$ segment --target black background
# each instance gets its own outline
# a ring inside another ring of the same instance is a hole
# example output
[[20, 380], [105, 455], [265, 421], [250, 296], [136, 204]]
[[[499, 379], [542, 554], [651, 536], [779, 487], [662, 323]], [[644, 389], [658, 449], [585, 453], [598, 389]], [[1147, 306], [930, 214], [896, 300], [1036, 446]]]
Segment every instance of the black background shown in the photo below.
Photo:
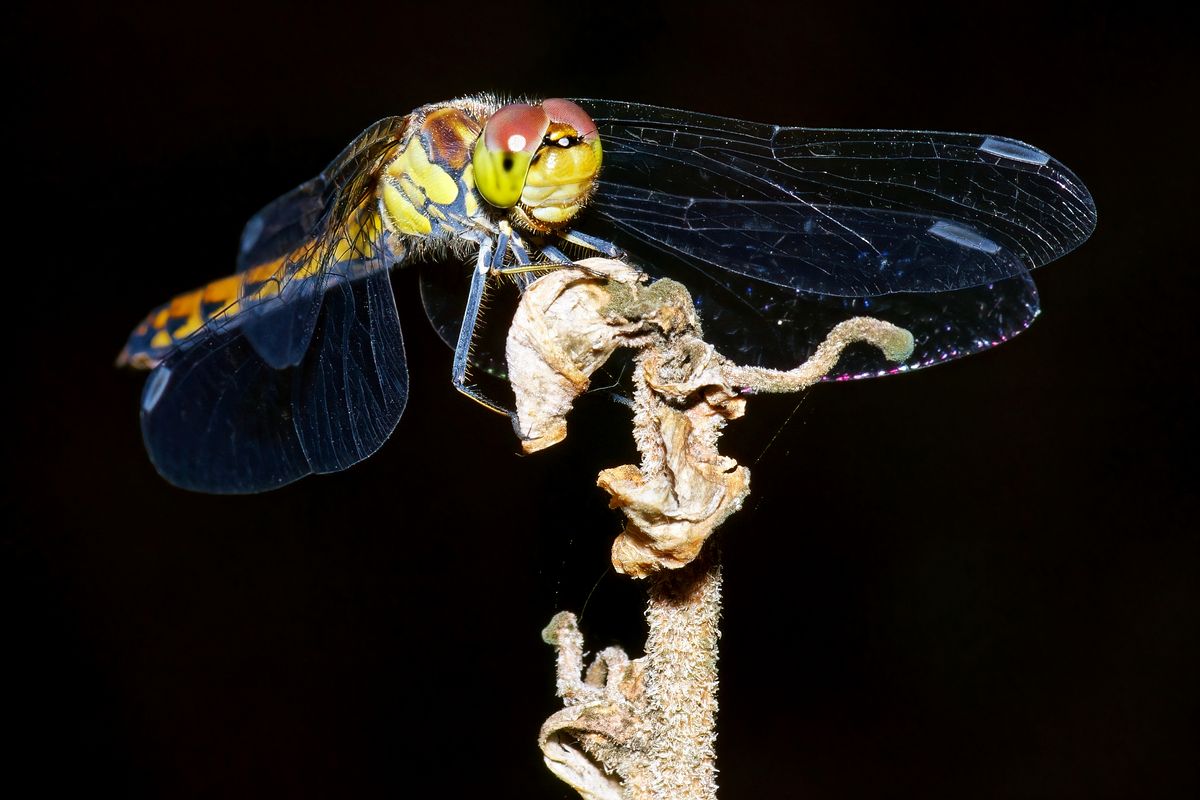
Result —
[[1197, 789], [1197, 546], [1192, 461], [1195, 427], [1194, 237], [1195, 61], [1183, 22], [1166, 15], [1102, 12], [1097, 5], [917, 4], [622, 4], [598, 1], [532, 5], [233, 3], [169, 12], [156, 3], [100, 7], [55, 3], [17, 10], [7, 51], [14, 58], [8, 198], [22, 208], [6, 227], [10, 425], [5, 492], [6, 638], [5, 722], [20, 741], [3, 782], [35, 781], [37, 797], [78, 788], [130, 797], [572, 797], [542, 766], [534, 736], [554, 707], [552, 653], [537, 634], [558, 608], [581, 609], [590, 646], [640, 646], [642, 587], [606, 571], [608, 546], [620, 523], [593, 482], [598, 469], [634, 460], [622, 407], [595, 395], [573, 414], [568, 441], [540, 455], [521, 458], [509, 425], [453, 392], [448, 381], [450, 354], [423, 319], [412, 270], [394, 274], [414, 389], [393, 439], [363, 465], [262, 496], [223, 498], [186, 494], [160, 480], [143, 454], [136, 414], [142, 376], [111, 368], [128, 330], [155, 304], [231, 270], [240, 224], [263, 203], [315, 173], [373, 119], [474, 91], [624, 98], [785, 124], [972, 130], [1016, 137], [1048, 150], [1086, 180], [1100, 208], [1100, 227], [1088, 245], [1038, 274], [1045, 314], [1029, 332], [997, 350], [907, 377], [817, 388], [802, 399], [755, 399], [724, 445], [754, 470], [751, 502], [721, 533], [726, 569], [719, 756], [722, 797], [1187, 797]]

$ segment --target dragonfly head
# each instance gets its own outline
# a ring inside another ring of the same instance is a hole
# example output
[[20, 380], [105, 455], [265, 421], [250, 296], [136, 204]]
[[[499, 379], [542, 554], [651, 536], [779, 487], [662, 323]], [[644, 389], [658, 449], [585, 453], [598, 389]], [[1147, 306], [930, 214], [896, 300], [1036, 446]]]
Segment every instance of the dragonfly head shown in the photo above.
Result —
[[585, 111], [573, 102], [562, 99], [549, 99], [538, 105], [516, 103], [503, 106], [487, 120], [474, 148], [472, 160], [476, 188], [485, 200], [497, 208], [513, 209], [515, 222], [535, 231], [547, 232], [566, 227], [583, 207], [595, 188], [602, 157], [601, 145], [596, 125]]

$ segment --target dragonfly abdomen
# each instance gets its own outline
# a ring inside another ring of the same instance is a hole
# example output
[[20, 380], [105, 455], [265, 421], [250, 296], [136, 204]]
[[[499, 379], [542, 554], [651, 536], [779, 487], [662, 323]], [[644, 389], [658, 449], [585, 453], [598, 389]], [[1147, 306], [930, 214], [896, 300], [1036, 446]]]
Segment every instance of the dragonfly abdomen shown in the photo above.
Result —
[[153, 311], [134, 329], [117, 359], [117, 365], [145, 369], [153, 368], [171, 351], [186, 344], [188, 339], [210, 325], [231, 326], [240, 324], [249, 311], [270, 302], [282, 303], [299, 293], [305, 285], [317, 281], [323, 289], [330, 281], [358, 279], [402, 259], [407, 250], [404, 243], [382, 235], [383, 224], [373, 202], [368, 200], [349, 214], [338, 235], [328, 242], [308, 241], [287, 254], [213, 281], [202, 287], [179, 295]]
[[169, 352], [223, 311], [236, 308], [244, 274], [237, 274], [214, 281], [204, 287], [177, 296], [167, 303], [153, 310], [132, 332], [117, 359], [117, 365], [144, 369], [152, 368]]

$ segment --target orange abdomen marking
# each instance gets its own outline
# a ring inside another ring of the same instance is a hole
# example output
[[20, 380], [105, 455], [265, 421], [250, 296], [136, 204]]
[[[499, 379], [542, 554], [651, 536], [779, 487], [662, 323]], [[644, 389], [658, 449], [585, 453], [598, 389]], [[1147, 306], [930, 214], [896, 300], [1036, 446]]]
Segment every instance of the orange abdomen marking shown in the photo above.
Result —
[[180, 343], [200, 330], [211, 321], [219, 317], [230, 318], [238, 314], [245, 300], [259, 300], [266, 296], [277, 292], [287, 258], [283, 257], [243, 272], [216, 280], [201, 288], [179, 295], [150, 313], [133, 331], [117, 360], [118, 365], [150, 369]]
[[238, 324], [238, 316], [253, 306], [276, 297], [285, 283], [310, 280], [322, 275], [324, 270], [335, 268], [351, 279], [386, 266], [391, 258], [380, 250], [382, 223], [373, 202], [367, 202], [348, 215], [337, 236], [320, 244], [310, 240], [286, 255], [212, 282], [203, 287], [180, 295], [150, 313], [133, 331], [117, 360], [118, 365], [139, 368], [152, 368], [183, 341], [214, 324]]

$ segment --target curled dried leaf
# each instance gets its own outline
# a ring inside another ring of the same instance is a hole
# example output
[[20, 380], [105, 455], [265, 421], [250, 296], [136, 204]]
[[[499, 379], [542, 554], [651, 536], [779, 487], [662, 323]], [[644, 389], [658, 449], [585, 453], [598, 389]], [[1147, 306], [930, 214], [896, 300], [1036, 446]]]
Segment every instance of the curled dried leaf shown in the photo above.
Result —
[[535, 452], [561, 441], [566, 435], [565, 417], [576, 397], [588, 389], [590, 376], [631, 336], [636, 336], [636, 326], [615, 325], [600, 312], [611, 303], [613, 287], [639, 283], [645, 276], [622, 262], [600, 259], [580, 262], [585, 267], [556, 270], [536, 281], [526, 290], [509, 329], [506, 353], [512, 385], [516, 397], [517, 429], [525, 452]]
[[833, 368], [843, 348], [856, 341], [869, 341], [897, 361], [907, 357], [913, 346], [908, 332], [882, 321], [860, 316], [837, 324], [810, 360], [790, 372], [740, 366], [728, 361], [704, 340], [692, 300], [685, 287], [669, 279], [646, 284], [642, 274], [620, 261], [596, 258], [548, 274], [527, 289], [510, 330], [507, 351], [510, 375], [517, 400], [517, 429], [527, 453], [561, 442], [566, 434], [565, 417], [576, 397], [588, 388], [590, 377], [620, 346], [638, 349], [634, 374], [634, 435], [643, 463], [604, 470], [598, 484], [612, 495], [611, 506], [622, 509], [628, 523], [613, 547], [613, 566], [624, 573], [641, 578], [663, 569], [677, 569], [694, 559], [716, 527], [741, 506], [749, 490], [749, 471], [716, 450], [725, 422], [743, 415], [748, 392], [796, 392], [818, 381]]

